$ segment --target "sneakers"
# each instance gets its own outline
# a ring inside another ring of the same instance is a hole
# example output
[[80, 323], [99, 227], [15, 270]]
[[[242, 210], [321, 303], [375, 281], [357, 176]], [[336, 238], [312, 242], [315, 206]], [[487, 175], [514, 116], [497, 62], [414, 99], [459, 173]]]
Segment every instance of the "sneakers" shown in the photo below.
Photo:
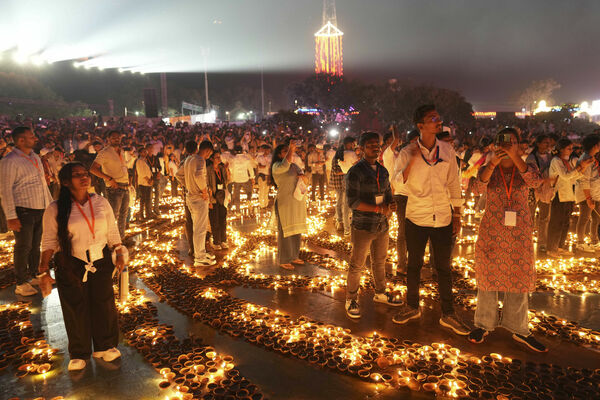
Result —
[[413, 319], [417, 319], [421, 317], [420, 309], [416, 309], [406, 304], [403, 307], [392, 319], [393, 322], [399, 324], [403, 324]]
[[78, 371], [84, 369], [86, 365], [86, 361], [82, 359], [71, 359], [68, 365], [68, 370], [71, 371]]
[[208, 253], [205, 253], [204, 257], [211, 260], [215, 260], [216, 258], [213, 254], [206, 252]]
[[16, 286], [15, 293], [16, 295], [25, 296], [31, 296], [37, 294], [38, 292], [30, 283], [26, 282], [25, 284], [19, 285]]
[[548, 352], [548, 348], [541, 343], [531, 334], [528, 336], [524, 336], [516, 333], [512, 336], [515, 341], [525, 344], [529, 348], [534, 351], [539, 352]]
[[121, 357], [121, 353], [118, 349], [113, 347], [105, 351], [103, 351], [93, 352], [92, 356], [95, 358], [101, 358], [105, 361], [107, 362], [111, 362], [120, 357]]
[[393, 295], [390, 293], [385, 292], [387, 293], [376, 293], [373, 298], [373, 301], [376, 302], [386, 304], [392, 306], [401, 306], [403, 303], [399, 295]]
[[344, 231], [344, 236], [347, 237], [351, 236], [351, 231]]
[[293, 264], [296, 265], [303, 265], [306, 263], [302, 260], [300, 259], [296, 259], [290, 262]]
[[358, 300], [346, 300], [345, 307], [347, 316], [354, 319], [362, 317], [361, 316], [360, 311], [360, 307], [357, 301]]
[[490, 333], [486, 330], [482, 328], [476, 328], [470, 332], [468, 336], [468, 340], [473, 343], [479, 344], [483, 342], [485, 337]]
[[595, 252], [596, 250], [596, 248], [590, 244], [582, 243], [583, 244], [578, 244], [576, 248], [581, 251], [586, 252]]
[[558, 254], [561, 255], [566, 256], [570, 256], [574, 255], [574, 253], [566, 249], [560, 248], [559, 246], [558, 250]]
[[453, 313], [448, 315], [443, 315], [439, 321], [440, 325], [441, 325], [450, 329], [454, 332], [459, 335], [465, 336], [469, 334], [471, 330]]
[[198, 260], [195, 260], [193, 266], [196, 267], [205, 267], [212, 266], [216, 264], [216, 261], [213, 259], [206, 257], [205, 257]]

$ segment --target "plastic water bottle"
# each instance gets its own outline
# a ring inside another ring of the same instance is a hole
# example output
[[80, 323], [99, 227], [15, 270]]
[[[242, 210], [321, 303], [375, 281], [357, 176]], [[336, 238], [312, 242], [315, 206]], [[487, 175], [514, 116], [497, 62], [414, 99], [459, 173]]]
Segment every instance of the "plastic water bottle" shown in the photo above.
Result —
[[125, 303], [128, 299], [129, 293], [129, 277], [128, 270], [127, 266], [125, 266], [121, 274], [120, 279], [120, 301]]

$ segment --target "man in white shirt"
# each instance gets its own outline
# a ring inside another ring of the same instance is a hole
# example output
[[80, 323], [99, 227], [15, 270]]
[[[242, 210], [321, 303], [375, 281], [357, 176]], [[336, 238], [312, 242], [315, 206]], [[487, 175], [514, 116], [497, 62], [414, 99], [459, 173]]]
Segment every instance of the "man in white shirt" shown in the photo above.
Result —
[[140, 200], [140, 219], [144, 221], [151, 218], [155, 218], [156, 216], [152, 211], [151, 200], [152, 186], [153, 182], [152, 181], [153, 175], [147, 160], [148, 152], [148, 148], [152, 148], [152, 144], [148, 144], [145, 148], [141, 148], [139, 157], [135, 162], [135, 172], [136, 172], [138, 188]]
[[6, 216], [8, 229], [12, 230], [15, 236], [14, 255], [14, 265], [17, 284], [15, 291], [16, 295], [27, 296], [34, 295], [38, 291], [31, 284], [39, 284], [36, 277], [40, 258], [40, 245], [42, 233], [42, 221], [44, 210], [52, 200], [47, 184], [41, 158], [33, 151], [38, 139], [30, 128], [22, 126], [15, 128], [12, 132], [12, 137], [16, 147], [0, 161], [0, 199]]
[[200, 145], [197, 154], [190, 155], [179, 169], [177, 173], [179, 182], [184, 182], [186, 193], [186, 202], [191, 214], [193, 225], [194, 267], [207, 266], [215, 265], [215, 257], [207, 252], [205, 247], [206, 239], [206, 233], [208, 226], [209, 195], [207, 185], [207, 176], [206, 161], [213, 152], [213, 147], [211, 141], [203, 141]]
[[269, 145], [263, 144], [260, 148], [260, 152], [256, 159], [258, 167], [258, 187], [259, 205], [261, 209], [267, 208], [269, 201], [269, 181], [271, 161], [272, 160], [271, 149]]
[[401, 150], [399, 166], [397, 174], [402, 174], [402, 178], [408, 192], [405, 227], [408, 252], [407, 279], [407, 303], [393, 319], [395, 323], [402, 324], [414, 319], [420, 318], [419, 301], [420, 271], [423, 265], [423, 257], [427, 241], [431, 239], [435, 260], [442, 311], [440, 324], [460, 335], [466, 335], [471, 331], [458, 318], [454, 312], [451, 273], [451, 253], [453, 245], [453, 235], [460, 231], [460, 211], [463, 203], [455, 152], [451, 144], [437, 140], [436, 134], [442, 131], [442, 119], [433, 105], [423, 105], [416, 110], [414, 121], [420, 132], [420, 139]]
[[255, 178], [253, 165], [251, 159], [247, 154], [243, 154], [241, 146], [236, 146], [234, 150], [235, 154], [230, 163], [230, 167], [233, 186], [232, 207], [233, 205], [238, 212], [240, 208], [240, 194], [242, 187], [246, 193], [248, 202], [250, 202], [252, 195], [252, 190], [254, 183], [254, 178]]
[[309, 152], [307, 158], [307, 163], [310, 169], [312, 180], [312, 187], [311, 200], [315, 202], [316, 196], [316, 189], [318, 185], [319, 187], [320, 200], [324, 200], [324, 187], [325, 181], [324, 177], [325, 169], [325, 159], [322, 153], [322, 149], [318, 147], [311, 143], [308, 148]]
[[356, 142], [355, 138], [348, 136], [344, 138], [342, 146], [337, 150], [332, 162], [332, 167], [330, 179], [330, 183], [333, 189], [336, 190], [336, 230], [343, 230], [345, 236], [350, 236], [351, 230], [351, 211], [347, 203], [345, 185], [345, 176], [348, 171], [358, 160], [355, 150]]

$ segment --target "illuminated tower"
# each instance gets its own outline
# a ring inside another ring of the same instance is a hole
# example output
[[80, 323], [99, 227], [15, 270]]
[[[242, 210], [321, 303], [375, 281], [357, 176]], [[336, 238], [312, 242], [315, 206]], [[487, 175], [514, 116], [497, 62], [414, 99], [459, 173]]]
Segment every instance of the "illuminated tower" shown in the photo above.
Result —
[[323, 26], [319, 31], [315, 33], [315, 72], [318, 74], [328, 74], [340, 77], [343, 75], [343, 65], [342, 42], [343, 32], [337, 28], [337, 21], [335, 7], [335, 0], [324, 0], [323, 7]]

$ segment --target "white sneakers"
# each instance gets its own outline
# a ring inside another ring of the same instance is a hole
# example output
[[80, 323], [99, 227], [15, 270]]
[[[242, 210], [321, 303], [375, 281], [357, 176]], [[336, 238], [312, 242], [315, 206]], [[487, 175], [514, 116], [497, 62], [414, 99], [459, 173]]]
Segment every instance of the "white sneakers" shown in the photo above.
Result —
[[21, 285], [16, 285], [15, 293], [16, 295], [25, 296], [31, 296], [36, 294], [39, 292], [28, 282], [25, 283]]
[[582, 251], [585, 252], [590, 252], [592, 253], [596, 251], [596, 247], [593, 245], [588, 244], [586, 243], [582, 243], [584, 244], [579, 244], [577, 245], [577, 249]]
[[78, 371], [84, 369], [86, 365], [86, 361], [82, 359], [71, 359], [68, 365], [68, 370], [71, 371]]
[[92, 356], [95, 358], [102, 358], [104, 361], [109, 362], [113, 361], [118, 358], [121, 357], [121, 353], [118, 349], [113, 347], [113, 348], [103, 351], [93, 352]]

